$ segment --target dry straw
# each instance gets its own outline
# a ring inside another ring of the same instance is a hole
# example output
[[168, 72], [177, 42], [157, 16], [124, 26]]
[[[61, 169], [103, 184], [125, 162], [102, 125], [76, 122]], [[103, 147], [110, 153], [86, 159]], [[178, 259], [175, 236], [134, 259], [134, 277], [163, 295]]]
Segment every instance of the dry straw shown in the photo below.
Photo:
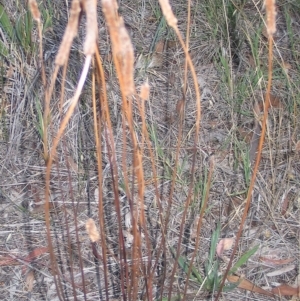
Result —
[[76, 37], [78, 29], [79, 19], [79, 15], [81, 11], [79, 0], [73, 0], [70, 12], [70, 17], [59, 49], [54, 63], [60, 66], [64, 65], [67, 60], [68, 60], [69, 54], [73, 40]]

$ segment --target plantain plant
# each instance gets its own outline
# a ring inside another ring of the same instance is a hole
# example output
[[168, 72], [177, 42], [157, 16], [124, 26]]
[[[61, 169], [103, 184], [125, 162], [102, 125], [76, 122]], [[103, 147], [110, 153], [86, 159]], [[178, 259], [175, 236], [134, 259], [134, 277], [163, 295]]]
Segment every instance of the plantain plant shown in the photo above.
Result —
[[[211, 293], [218, 290], [222, 281], [223, 275], [219, 275], [219, 259], [215, 257], [217, 245], [219, 239], [220, 233], [220, 224], [218, 224], [217, 229], [213, 232], [211, 242], [209, 256], [208, 260], [204, 263], [204, 278], [200, 273], [194, 266], [192, 266], [190, 279], [197, 283], [207, 291]], [[241, 256], [234, 266], [230, 270], [229, 275], [234, 274], [242, 265], [246, 263], [251, 256], [257, 251], [259, 246], [255, 246], [255, 247], [249, 250]], [[186, 273], [188, 273], [190, 263], [188, 259], [184, 256], [179, 256], [178, 263], [181, 269]], [[237, 283], [231, 283], [224, 286], [223, 289], [224, 292], [233, 290], [239, 285], [238, 281]], [[174, 257], [176, 256], [176, 251], [174, 248], [170, 247], [171, 252]]]

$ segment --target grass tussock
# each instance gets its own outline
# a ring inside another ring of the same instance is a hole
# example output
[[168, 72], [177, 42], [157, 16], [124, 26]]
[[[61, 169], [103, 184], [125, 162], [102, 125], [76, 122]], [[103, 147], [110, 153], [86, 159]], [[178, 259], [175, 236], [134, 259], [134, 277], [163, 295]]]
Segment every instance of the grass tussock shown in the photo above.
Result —
[[0, 203], [3, 220], [1, 229], [0, 278], [5, 300], [241, 300], [249, 297], [254, 300], [299, 298], [299, 173], [299, 51], [299, 6], [295, 0], [282, 5], [272, 0], [266, 0], [264, 4], [244, 1], [217, 0], [204, 3], [197, 1], [129, 1], [125, 4], [115, 1], [75, 0], [66, 3], [29, 0], [27, 6], [0, 5], [1, 55], [0, 147], [1, 168]]

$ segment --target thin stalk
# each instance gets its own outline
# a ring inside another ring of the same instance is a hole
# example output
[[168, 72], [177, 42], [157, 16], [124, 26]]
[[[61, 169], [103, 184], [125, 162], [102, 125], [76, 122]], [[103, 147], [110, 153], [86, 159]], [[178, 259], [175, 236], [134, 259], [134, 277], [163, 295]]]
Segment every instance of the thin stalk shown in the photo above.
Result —
[[232, 251], [228, 265], [225, 272], [220, 286], [216, 297], [215, 301], [218, 301], [219, 298], [225, 283], [226, 278], [231, 268], [232, 264], [238, 245], [243, 229], [245, 221], [247, 217], [249, 208], [251, 203], [251, 198], [259, 166], [261, 158], [263, 145], [265, 137], [267, 120], [268, 118], [268, 110], [270, 106], [270, 97], [272, 82], [273, 58], [273, 39], [272, 35], [269, 35], [268, 40], [269, 51], [268, 56], [268, 82], [266, 94], [266, 98], [264, 106], [264, 111], [261, 134], [259, 142], [257, 154], [255, 164], [252, 175], [246, 200], [246, 204], [244, 209], [242, 218], [238, 232], [236, 236], [235, 244]]

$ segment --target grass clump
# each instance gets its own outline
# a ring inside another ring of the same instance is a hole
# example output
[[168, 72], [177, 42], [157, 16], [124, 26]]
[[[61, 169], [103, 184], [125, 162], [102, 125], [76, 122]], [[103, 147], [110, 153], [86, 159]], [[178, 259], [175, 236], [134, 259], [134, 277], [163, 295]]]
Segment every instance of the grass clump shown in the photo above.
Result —
[[[297, 26], [287, 14], [295, 13], [293, 4], [279, 11], [278, 31], [282, 25], [289, 33], [278, 39], [272, 29], [265, 27], [264, 9], [257, 4], [245, 1], [175, 2], [172, 7], [165, 1], [154, 2], [131, 1], [118, 7], [116, 1], [103, 0], [99, 8], [96, 1], [74, 1], [70, 4], [56, 1], [39, 4], [30, 0], [31, 14], [27, 9], [17, 18], [8, 7], [2, 7], [1, 28], [12, 47], [1, 48], [4, 57], [27, 58], [26, 68], [34, 63], [37, 73], [35, 84], [17, 94], [16, 90], [27, 81], [16, 81], [17, 76], [23, 80], [23, 69], [17, 69], [15, 74], [2, 83], [9, 102], [5, 102], [8, 141], [1, 141], [6, 148], [0, 147], [3, 197], [5, 201], [1, 210], [5, 211], [2, 237], [4, 254], [0, 259], [0, 264], [8, 269], [6, 285], [16, 290], [5, 291], [5, 298], [16, 298], [16, 292], [27, 297], [52, 300], [179, 300], [212, 298], [217, 301], [221, 295], [227, 300], [244, 298], [240, 289], [247, 289], [255, 301], [284, 293], [281, 284], [290, 290], [297, 276], [296, 262], [300, 261], [297, 247], [298, 181], [298, 97], [296, 64], [298, 59]], [[55, 7], [61, 7], [61, 28], [56, 28], [55, 36], [45, 36], [54, 21]], [[43, 49], [61, 40], [56, 56], [44, 62]], [[219, 245], [230, 239], [234, 244], [223, 256]], [[287, 37], [292, 45], [288, 54], [283, 43]], [[284, 270], [278, 265], [291, 264], [281, 275], [273, 276]], [[39, 46], [34, 37], [36, 29], [39, 34]], [[269, 283], [280, 283], [276, 291]], [[7, 83], [15, 85], [12, 90], [7, 90]]]

